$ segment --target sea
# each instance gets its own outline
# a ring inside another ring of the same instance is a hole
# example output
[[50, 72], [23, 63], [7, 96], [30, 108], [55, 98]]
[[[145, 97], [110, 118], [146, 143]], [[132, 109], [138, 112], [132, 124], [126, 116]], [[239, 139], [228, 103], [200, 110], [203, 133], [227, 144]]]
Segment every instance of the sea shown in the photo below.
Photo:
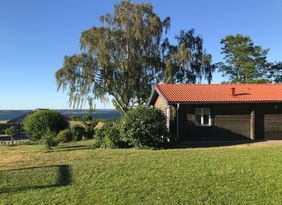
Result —
[[[89, 110], [81, 109], [57, 109], [59, 110], [54, 110], [65, 116], [69, 117], [76, 116], [80, 116], [87, 115], [87, 114], [91, 115], [94, 120], [99, 120], [103, 119], [104, 120], [113, 119], [117, 119], [121, 117], [121, 113], [115, 110], [111, 109], [97, 109], [93, 112], [90, 113]], [[32, 111], [33, 110], [0, 110], [0, 121], [4, 121], [14, 119]]]

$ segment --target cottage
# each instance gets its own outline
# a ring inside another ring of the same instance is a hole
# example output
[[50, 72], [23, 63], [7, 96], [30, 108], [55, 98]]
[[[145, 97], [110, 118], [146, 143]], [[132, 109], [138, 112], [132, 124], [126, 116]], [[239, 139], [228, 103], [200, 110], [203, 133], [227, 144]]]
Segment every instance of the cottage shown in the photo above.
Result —
[[170, 132], [179, 140], [240, 140], [244, 139], [253, 140], [261, 140], [265, 139], [278, 140], [282, 140], [282, 85], [276, 84], [213, 84], [209, 85], [189, 84], [157, 84], [153, 90], [149, 102], [150, 105], [163, 110], [167, 117], [167, 126]]

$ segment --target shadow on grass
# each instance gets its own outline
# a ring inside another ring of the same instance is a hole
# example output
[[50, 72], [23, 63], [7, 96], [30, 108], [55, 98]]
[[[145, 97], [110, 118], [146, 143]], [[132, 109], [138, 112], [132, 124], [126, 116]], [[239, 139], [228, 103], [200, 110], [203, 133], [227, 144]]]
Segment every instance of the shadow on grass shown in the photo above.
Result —
[[60, 152], [74, 151], [78, 150], [82, 150], [93, 149], [93, 146], [81, 145], [62, 145], [58, 147], [55, 150], [55, 151]]
[[4, 193], [10, 193], [29, 190], [57, 187], [65, 186], [70, 185], [72, 181], [71, 170], [69, 165], [52, 165], [48, 166], [36, 167], [31, 167], [18, 169], [6, 170], [0, 171], [0, 195]]

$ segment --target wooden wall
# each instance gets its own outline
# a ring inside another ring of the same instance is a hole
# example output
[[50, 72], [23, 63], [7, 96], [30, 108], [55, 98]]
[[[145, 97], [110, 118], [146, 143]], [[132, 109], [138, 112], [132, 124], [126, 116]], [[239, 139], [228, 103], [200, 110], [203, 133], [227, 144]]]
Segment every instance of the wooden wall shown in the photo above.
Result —
[[[179, 111], [179, 126], [180, 140], [233, 140], [250, 139], [250, 114], [253, 109], [255, 112], [255, 139], [282, 139], [282, 104], [228, 104], [206, 105], [185, 105], [181, 104]], [[194, 109], [196, 107], [210, 107], [213, 124], [211, 127], [199, 127], [195, 125], [193, 121]], [[172, 123], [172, 131], [175, 136], [176, 134], [176, 117]]]
[[282, 104], [264, 104], [262, 105], [260, 104], [255, 106], [256, 116], [256, 139], [261, 139], [282, 140]]
[[154, 107], [159, 109], [163, 111], [165, 111], [165, 110], [167, 106], [163, 99], [159, 96], [158, 95], [156, 102], [155, 101]]
[[[250, 128], [250, 120], [249, 116], [250, 112], [248, 105], [215, 105], [209, 106], [211, 109], [212, 123], [213, 125], [209, 127], [200, 127], [195, 125], [193, 121], [194, 110], [194, 106], [188, 105], [181, 105], [179, 112], [179, 121], [180, 139], [183, 140], [227, 140], [242, 139], [249, 138]], [[201, 104], [200, 107], [208, 107]]]

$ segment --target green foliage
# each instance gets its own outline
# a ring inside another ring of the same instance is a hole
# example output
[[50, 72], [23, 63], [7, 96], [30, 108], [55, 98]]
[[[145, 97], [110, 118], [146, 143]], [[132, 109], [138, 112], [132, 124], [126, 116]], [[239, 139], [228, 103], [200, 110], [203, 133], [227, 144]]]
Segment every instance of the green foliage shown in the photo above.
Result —
[[85, 128], [82, 126], [78, 125], [74, 125], [70, 130], [71, 130], [73, 136], [73, 140], [75, 141], [79, 141], [83, 139], [82, 138], [86, 135]]
[[20, 132], [20, 130], [19, 126], [12, 126], [10, 127], [5, 130], [5, 134], [10, 136], [11, 138], [12, 144], [14, 144], [15, 138]]
[[163, 36], [170, 27], [170, 17], [163, 20], [154, 12], [151, 4], [145, 3], [134, 4], [127, 0], [123, 0], [121, 3], [115, 6], [113, 14], [106, 14], [100, 18], [102, 26], [95, 26], [83, 32], [80, 39], [81, 53], [77, 55], [69, 56], [65, 57], [63, 66], [56, 73], [56, 77], [58, 88], [64, 90], [68, 89], [69, 93], [70, 103], [74, 106], [78, 106], [87, 101], [92, 108], [94, 101], [98, 99], [104, 101], [108, 100], [106, 96], [111, 96], [117, 109], [125, 113], [128, 110], [137, 105], [145, 104], [150, 94], [152, 86], [160, 81], [171, 82], [194, 83], [198, 80], [199, 82], [204, 76], [210, 83], [214, 66], [211, 62], [211, 55], [205, 53], [203, 49], [203, 41], [201, 37], [194, 35], [193, 29], [187, 32], [181, 31], [177, 38], [178, 43], [175, 47], [169, 43], [167, 39], [162, 43]]
[[278, 83], [282, 83], [282, 62], [276, 62], [278, 63], [273, 63], [271, 66], [271, 68], [268, 76], [273, 82]]
[[106, 124], [101, 128], [97, 130], [96, 131], [94, 137], [94, 147], [97, 148], [119, 148], [128, 147], [128, 144], [124, 141], [121, 138], [121, 129], [120, 122], [116, 122], [112, 123], [108, 123]]
[[56, 134], [52, 131], [49, 129], [47, 129], [44, 133], [41, 139], [41, 142], [44, 146], [46, 150], [50, 150], [53, 148], [51, 147], [57, 146], [59, 142], [56, 139]]
[[73, 137], [74, 139], [72, 131], [70, 129], [66, 129], [64, 130], [63, 130], [58, 133], [56, 139], [57, 137], [58, 142], [62, 142], [64, 143], [73, 141]]
[[90, 115], [83, 115], [81, 119], [83, 120], [81, 121], [86, 121], [84, 122], [91, 121], [92, 120], [92, 116]]
[[43, 135], [45, 135], [46, 131], [49, 130], [55, 134], [55, 135], [59, 133], [60, 131], [65, 129], [68, 128], [69, 124], [67, 120], [60, 114], [54, 111], [50, 110], [39, 110], [34, 112], [27, 116], [24, 120], [23, 128], [30, 140], [40, 140]]
[[12, 126], [9, 124], [5, 124], [7, 123], [3, 124], [0, 124], [0, 134], [5, 134], [6, 129]]
[[229, 78], [229, 82], [234, 83], [247, 83], [268, 82], [265, 76], [268, 70], [270, 65], [267, 61], [267, 56], [269, 49], [264, 49], [260, 46], [256, 46], [253, 42], [249, 36], [243, 36], [238, 34], [234, 36], [227, 36], [220, 41], [222, 45], [223, 43], [222, 52], [225, 56], [224, 57], [225, 63], [221, 63], [217, 64], [219, 71], [223, 73], [223, 76], [227, 76]]
[[159, 109], [144, 107], [139, 107], [127, 112], [122, 120], [123, 121], [122, 125], [122, 129], [123, 135], [127, 142], [132, 146], [140, 148], [154, 148], [163, 146], [167, 142], [168, 132], [167, 134], [166, 120], [164, 114]]
[[13, 137], [14, 137], [20, 133], [19, 127], [17, 126], [12, 126], [10, 127], [5, 130], [5, 134], [10, 136]]
[[163, 58], [165, 67], [164, 70], [164, 82], [169, 83], [192, 83], [201, 82], [203, 76], [210, 83], [212, 79], [212, 74], [215, 69], [215, 65], [212, 64], [212, 56], [206, 53], [203, 49], [203, 40], [201, 36], [195, 34], [194, 29], [190, 29], [192, 30], [186, 31], [182, 30], [176, 37], [177, 45], [171, 45], [166, 38], [162, 44], [162, 53], [164, 54]]
[[90, 115], [84, 115], [82, 116], [73, 116], [69, 118], [73, 121], [91, 121], [92, 120], [92, 116]]
[[85, 128], [85, 136], [83, 136], [87, 139], [92, 139], [95, 132], [95, 127], [97, 124], [97, 122], [95, 121], [88, 121], [83, 123]]

